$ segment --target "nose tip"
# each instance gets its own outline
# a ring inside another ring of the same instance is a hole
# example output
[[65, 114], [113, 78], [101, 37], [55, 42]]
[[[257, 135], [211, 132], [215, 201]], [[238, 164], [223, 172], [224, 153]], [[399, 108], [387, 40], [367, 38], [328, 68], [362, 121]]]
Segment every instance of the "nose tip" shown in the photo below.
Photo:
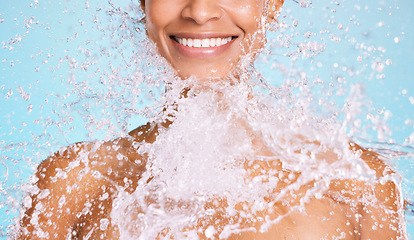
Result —
[[200, 25], [204, 24], [210, 21], [220, 19], [222, 15], [222, 13], [221, 8], [217, 5], [216, 1], [206, 0], [189, 0], [187, 6], [183, 9], [182, 13], [182, 17], [187, 20], [190, 20]]

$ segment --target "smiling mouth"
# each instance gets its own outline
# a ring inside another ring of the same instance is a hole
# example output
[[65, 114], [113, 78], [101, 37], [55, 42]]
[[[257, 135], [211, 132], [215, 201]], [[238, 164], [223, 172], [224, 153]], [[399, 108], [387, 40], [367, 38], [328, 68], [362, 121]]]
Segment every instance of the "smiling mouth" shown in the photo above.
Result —
[[218, 47], [226, 44], [230, 42], [237, 37], [214, 38], [204, 38], [200, 39], [194, 38], [182, 38], [174, 36], [171, 36], [172, 39], [182, 45], [190, 47], [199, 48]]

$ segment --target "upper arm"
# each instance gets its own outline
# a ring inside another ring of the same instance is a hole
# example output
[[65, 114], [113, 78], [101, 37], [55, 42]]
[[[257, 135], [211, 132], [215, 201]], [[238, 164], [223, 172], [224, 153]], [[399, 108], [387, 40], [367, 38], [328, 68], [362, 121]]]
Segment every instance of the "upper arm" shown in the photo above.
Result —
[[361, 152], [361, 158], [367, 165], [371, 169], [375, 171], [375, 175], [370, 180], [366, 181], [355, 179], [339, 179], [331, 181], [330, 190], [330, 196], [337, 201], [343, 202], [352, 207], [355, 214], [355, 223], [360, 235], [360, 239], [406, 239], [404, 219], [403, 201], [399, 184], [399, 177], [386, 162], [381, 159], [379, 155], [374, 152], [365, 150], [355, 144], [351, 144], [351, 150]]
[[401, 196], [397, 185], [392, 181], [388, 181], [384, 183], [376, 183], [367, 189], [367, 192], [363, 194], [367, 199], [372, 198], [372, 200], [368, 200], [360, 205], [359, 213], [361, 214], [360, 227], [361, 239], [404, 239], [405, 234], [403, 214], [403, 209]]
[[395, 174], [390, 165], [389, 165], [381, 159], [379, 155], [373, 152], [364, 150], [361, 157], [371, 169], [375, 170], [377, 179], [372, 183], [368, 184], [364, 184], [362, 193], [361, 194], [362, 202], [360, 206], [361, 221], [360, 225], [361, 239], [405, 239], [406, 237], [404, 219], [403, 200], [398, 180], [399, 176]]
[[[91, 196], [101, 180], [93, 177], [91, 171], [87, 170], [79, 157], [79, 151], [85, 150], [80, 146], [75, 146], [70, 149], [66, 149], [64, 153], [55, 155], [47, 159], [40, 164], [35, 175], [38, 179], [36, 183], [37, 190], [29, 198], [28, 205], [20, 224], [19, 239], [61, 239], [71, 233], [73, 227], [79, 217], [77, 214], [85, 210], [87, 198]], [[73, 149], [77, 147], [81, 147], [76, 151]]]
[[380, 155], [372, 151], [366, 150], [355, 144], [351, 144], [351, 149], [355, 151], [361, 151], [361, 158], [371, 169], [375, 171], [375, 178], [371, 182], [357, 181], [354, 182], [354, 189], [358, 189], [354, 196], [358, 204], [359, 219], [358, 220], [361, 239], [405, 239], [405, 229], [403, 207], [403, 201], [399, 184], [399, 176], [393, 170], [391, 166], [381, 159]]
[[79, 143], [60, 151], [40, 164], [35, 175], [38, 179], [36, 183], [38, 191], [29, 196], [31, 205], [26, 207], [26, 212], [22, 218], [19, 233], [19, 239], [61, 239], [75, 231], [78, 226], [92, 217], [102, 217], [109, 212], [112, 196], [118, 187], [133, 191], [142, 173], [145, 169], [145, 162], [141, 156], [134, 151], [132, 142], [125, 139], [119, 139], [109, 142]]

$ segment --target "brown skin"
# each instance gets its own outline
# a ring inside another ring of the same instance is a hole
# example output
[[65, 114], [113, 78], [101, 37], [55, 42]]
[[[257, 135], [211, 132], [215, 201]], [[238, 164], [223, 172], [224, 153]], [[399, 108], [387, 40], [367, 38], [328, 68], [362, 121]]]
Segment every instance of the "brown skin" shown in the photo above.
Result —
[[[78, 143], [55, 154], [41, 163], [36, 173], [38, 180], [36, 184], [40, 191], [31, 195], [32, 204], [27, 209], [22, 219], [18, 239], [92, 239], [119, 239], [119, 232], [116, 226], [111, 224], [110, 215], [113, 201], [121, 187], [131, 194], [136, 188], [146, 166], [146, 156], [138, 154], [137, 143], [144, 142], [153, 143], [158, 135], [158, 128], [156, 123], [142, 126], [131, 132], [130, 137], [99, 143]], [[264, 37], [255, 39], [253, 43], [248, 41], [249, 37], [260, 28], [257, 19], [264, 14], [271, 20], [283, 2], [276, 0], [269, 1], [274, 11], [264, 12], [264, 0], [174, 0], [174, 4], [168, 5], [165, 0], [147, 0], [141, 4], [145, 9], [148, 35], [157, 45], [160, 53], [175, 69], [180, 77], [185, 78], [193, 74], [202, 80], [212, 78], [223, 79], [231, 72], [248, 46], [252, 46], [250, 53], [256, 54], [263, 45]], [[355, 180], [332, 180], [328, 189], [320, 198], [312, 198], [306, 203], [304, 212], [293, 210], [292, 206], [298, 206], [305, 193], [315, 185], [316, 181], [309, 182], [271, 205], [265, 211], [255, 213], [254, 220], [270, 214], [271, 220], [284, 216], [280, 221], [270, 226], [267, 232], [260, 233], [260, 221], [242, 221], [242, 228], [251, 227], [256, 230], [231, 235], [228, 239], [392, 239], [403, 238], [402, 217], [397, 212], [402, 208], [398, 189], [394, 182], [388, 181], [383, 184], [376, 182], [370, 184]], [[203, 59], [187, 59], [174, 50], [170, 41], [170, 34], [180, 34], [182, 30], [188, 35], [207, 34], [211, 37], [218, 32], [236, 34], [238, 41], [221, 54]], [[218, 231], [228, 224], [239, 220], [239, 214], [230, 217], [224, 210], [226, 199], [215, 199], [216, 204], [211, 201], [204, 207], [214, 209], [215, 213], [207, 218], [200, 218], [194, 226], [189, 226], [189, 230], [195, 228], [204, 230], [212, 224]], [[293, 183], [301, 173], [283, 169], [279, 160], [266, 165], [259, 161], [259, 169], [246, 164], [245, 168], [251, 171], [251, 177], [270, 170], [275, 170], [286, 173], [279, 178], [282, 183], [273, 192], [278, 193], [283, 188]], [[354, 144], [350, 145], [352, 151], [362, 151], [362, 159], [377, 173], [377, 177], [383, 177], [392, 174], [392, 170], [372, 152], [364, 150]], [[251, 141], [256, 150], [258, 156], [271, 155], [259, 137], [251, 133]], [[317, 155], [318, 159], [335, 161], [336, 155], [327, 152]], [[159, 239], [172, 239], [167, 228], [159, 234]], [[240, 14], [240, 3], [251, 5], [251, 8], [243, 8], [245, 14]], [[239, 209], [252, 207], [247, 203], [242, 202], [237, 205]], [[109, 225], [101, 229], [101, 222], [109, 219]], [[168, 128], [169, 123], [162, 123], [163, 127]], [[288, 178], [289, 173], [294, 174], [295, 178]], [[369, 196], [371, 202], [362, 202]], [[267, 201], [275, 201], [269, 196]], [[201, 233], [200, 239], [206, 238]], [[43, 238], [41, 232], [47, 235]]]
[[[94, 143], [82, 143], [76, 144], [49, 158], [40, 164], [35, 175], [39, 178], [37, 185], [41, 191], [48, 190], [50, 194], [40, 199], [39, 194], [32, 195], [32, 206], [28, 208], [22, 220], [18, 239], [61, 239], [65, 236], [71, 236], [71, 239], [82, 239], [88, 235], [93, 239], [119, 239], [118, 227], [110, 225], [104, 230], [99, 229], [101, 219], [110, 219], [113, 200], [119, 188], [124, 188], [129, 192], [133, 192], [145, 168], [145, 156], [137, 155], [137, 149], [133, 147], [134, 143], [145, 141], [151, 143], [157, 139], [157, 127], [152, 128], [147, 124], [131, 132], [131, 138], [122, 138], [99, 144], [98, 148], [94, 150]], [[401, 217], [396, 213], [401, 207], [395, 183], [389, 181], [382, 185], [378, 182], [372, 185], [356, 180], [333, 180], [328, 191], [319, 199], [313, 198], [305, 205], [305, 213], [294, 211], [287, 215], [292, 206], [297, 206], [304, 193], [313, 187], [315, 181], [304, 185], [300, 189], [273, 204], [271, 219], [286, 215], [280, 222], [272, 225], [266, 233], [258, 233], [261, 224], [246, 221], [242, 222], [242, 227], [252, 227], [258, 230], [231, 235], [228, 239], [323, 239], [333, 239], [340, 236], [341, 232], [345, 232], [344, 239], [397, 239], [398, 236], [402, 238], [401, 227]], [[208, 218], [199, 219], [196, 226], [190, 227], [204, 230], [211, 224], [218, 230], [227, 224], [238, 220], [238, 215], [229, 217], [222, 208], [226, 206], [226, 199], [219, 199], [219, 204], [207, 203], [205, 208], [212, 208], [216, 210], [215, 214]], [[353, 144], [352, 151], [363, 150], [362, 158], [381, 177], [392, 173], [391, 169], [379, 159], [375, 153], [364, 150]], [[261, 164], [259, 170], [246, 165], [246, 169], [252, 170], [252, 176], [259, 174], [259, 171], [274, 169], [285, 172], [286, 177], [290, 171], [282, 168], [279, 160], [268, 165]], [[253, 136], [252, 143], [260, 153], [267, 154], [266, 149], [258, 139]], [[36, 226], [32, 224], [31, 219], [38, 219], [37, 223], [41, 230], [48, 233], [48, 238], [37, 237]], [[364, 203], [360, 200], [364, 197], [370, 196], [374, 198], [373, 203]], [[279, 188], [287, 186], [297, 179], [280, 178], [286, 183]], [[256, 219], [269, 214], [267, 211], [255, 213]], [[239, 203], [238, 208], [249, 207], [249, 203]], [[42, 204], [43, 208], [38, 216], [33, 215]], [[118, 153], [127, 156], [122, 160], [117, 160]], [[160, 234], [160, 239], [164, 239], [168, 228]], [[68, 174], [66, 178], [59, 177], [59, 172]], [[66, 199], [65, 203], [58, 204], [63, 195]], [[323, 153], [320, 158], [329, 157], [329, 153]], [[374, 231], [373, 225], [384, 226]], [[114, 149], [110, 146], [121, 146]], [[87, 153], [87, 158], [81, 153]], [[275, 189], [275, 193], [281, 190]], [[205, 238], [203, 234], [200, 239]]]

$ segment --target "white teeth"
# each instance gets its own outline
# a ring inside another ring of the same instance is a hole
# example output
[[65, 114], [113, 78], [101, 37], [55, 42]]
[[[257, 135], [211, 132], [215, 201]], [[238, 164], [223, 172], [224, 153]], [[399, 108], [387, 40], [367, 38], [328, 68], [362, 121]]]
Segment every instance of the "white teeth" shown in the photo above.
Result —
[[201, 42], [201, 46], [204, 47], [210, 47], [210, 40], [208, 39], [202, 39]]
[[210, 46], [216, 46], [216, 40], [217, 39], [214, 38], [210, 39]]
[[210, 47], [219, 46], [226, 44], [232, 40], [232, 37], [222, 38], [209, 38], [199, 39], [185, 38], [181, 38], [175, 37], [176, 41], [180, 44], [186, 46], [200, 48]]
[[199, 39], [194, 39], [193, 41], [194, 47], [201, 47], [201, 40]]

